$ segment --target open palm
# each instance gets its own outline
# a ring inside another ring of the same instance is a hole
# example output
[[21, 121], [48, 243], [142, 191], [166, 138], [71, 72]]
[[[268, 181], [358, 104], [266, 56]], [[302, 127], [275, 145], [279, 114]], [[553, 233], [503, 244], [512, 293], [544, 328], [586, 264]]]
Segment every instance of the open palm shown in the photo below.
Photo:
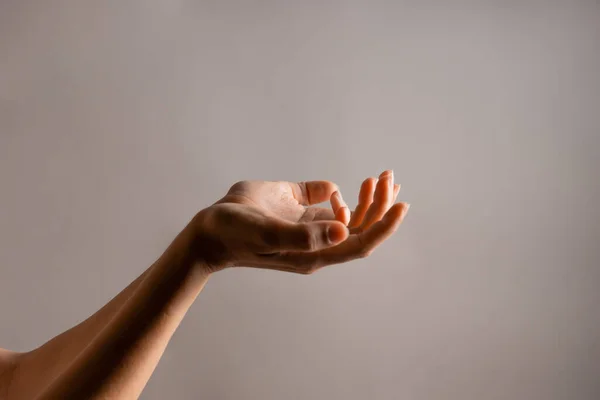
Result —
[[[233, 185], [224, 197], [203, 211], [203, 231], [219, 242], [219, 247], [224, 248], [222, 263], [226, 266], [244, 266], [273, 269], [306, 274], [311, 273], [322, 267], [368, 256], [397, 229], [408, 209], [408, 203], [395, 203], [400, 187], [394, 184], [392, 171], [384, 171], [378, 178], [367, 178], [361, 186], [358, 205], [353, 212], [348, 209], [337, 186], [329, 181], [290, 182], [282, 181], [242, 181]], [[331, 208], [313, 206], [326, 201], [331, 202]]]

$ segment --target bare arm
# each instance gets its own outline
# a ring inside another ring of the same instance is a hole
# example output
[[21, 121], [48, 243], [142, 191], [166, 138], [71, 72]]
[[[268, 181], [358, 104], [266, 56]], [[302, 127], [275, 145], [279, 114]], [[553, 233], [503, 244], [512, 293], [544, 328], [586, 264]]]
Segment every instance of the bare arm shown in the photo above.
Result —
[[169, 341], [188, 309], [207, 281], [208, 275], [204, 266], [198, 263], [199, 259], [193, 252], [193, 242], [196, 238], [190, 227], [185, 229], [169, 247], [139, 284], [110, 322], [97, 335], [66, 369], [43, 393], [40, 399], [58, 399], [107, 398], [134, 399], [138, 397], [155, 368]]
[[[153, 372], [171, 337], [211, 274], [224, 268], [238, 265], [309, 274], [325, 266], [367, 256], [397, 229], [408, 208], [404, 203], [394, 204], [399, 187], [394, 185], [392, 173], [384, 173], [378, 179], [370, 178], [364, 182], [359, 197], [359, 205], [351, 217], [335, 185], [327, 181], [302, 182], [298, 183], [282, 182], [244, 181], [233, 186], [224, 198], [199, 213], [177, 237], [159, 259], [141, 276], [92, 317], [37, 349], [19, 356], [16, 360], [12, 383], [9, 387], [8, 399], [134, 399], [138, 397]], [[305, 206], [331, 200], [332, 209]], [[0, 397], [2, 393], [2, 378], [0, 373]]]
[[[6, 382], [11, 381], [10, 394], [18, 394], [20, 398], [33, 398], [40, 392], [40, 388], [46, 387], [66, 370], [72, 362], [113, 318], [131, 296], [140, 283], [154, 266], [153, 264], [137, 278], [99, 310], [88, 318], [77, 325], [55, 337], [34, 350], [24, 353], [14, 353], [13, 360], [13, 368], [7, 373]], [[35, 380], [35, 384], [31, 385], [33, 379]]]
[[[151, 283], [146, 280], [158, 268], [158, 280], [169, 278], [164, 274], [179, 270], [185, 275], [191, 265], [191, 243], [186, 241], [192, 238], [189, 227], [181, 233], [157, 262], [151, 266], [97, 312], [79, 324], [57, 336], [41, 346], [27, 353], [17, 353], [6, 350], [0, 351], [0, 366], [6, 366], [0, 372], [0, 399], [67, 398], [90, 398], [108, 393], [105, 387], [110, 386], [111, 397], [119, 393], [119, 398], [130, 399], [137, 398], [156, 366], [168, 342], [193, 299], [183, 294], [184, 311], [179, 313], [183, 293], [189, 293], [189, 276], [178, 275], [171, 288], [177, 287], [177, 293], [171, 293], [175, 306], [170, 307], [168, 299], [164, 304], [167, 308], [162, 307], [156, 294], [160, 287], [154, 287], [151, 293], [140, 289], [142, 282], [152, 286], [156, 278]], [[113, 359], [103, 355], [104, 368], [89, 356], [102, 354], [108, 346], [112, 350]], [[123, 332], [137, 332], [125, 343], [116, 343], [116, 339], [124, 340]], [[139, 313], [132, 318], [132, 310], [136, 315], [136, 307], [142, 307], [149, 316]], [[204, 284], [203, 278], [196, 287], [196, 296]], [[102, 375], [110, 377], [111, 384], [103, 383]], [[92, 372], [88, 378], [83, 378], [81, 371]], [[73, 379], [80, 384], [79, 390], [74, 383]], [[116, 347], [121, 346], [122, 354]], [[148, 326], [141, 326], [135, 321]], [[94, 383], [92, 388], [89, 382]]]
[[10, 382], [18, 361], [19, 353], [3, 349], [0, 349], [0, 399], [5, 399], [8, 397], [8, 393], [7, 393]]

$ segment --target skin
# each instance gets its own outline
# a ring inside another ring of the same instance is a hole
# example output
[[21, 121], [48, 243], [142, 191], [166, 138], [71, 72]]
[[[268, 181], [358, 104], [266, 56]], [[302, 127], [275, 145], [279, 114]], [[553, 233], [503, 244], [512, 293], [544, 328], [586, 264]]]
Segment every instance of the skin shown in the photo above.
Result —
[[[330, 181], [292, 182], [276, 181], [244, 181], [234, 184], [224, 197], [195, 215], [156, 262], [102, 308], [86, 320], [31, 351], [20, 353], [0, 349], [0, 399], [134, 399], [138, 398], [160, 359], [169, 341], [188, 310], [212, 274], [227, 268], [242, 266], [283, 271], [308, 275], [324, 267], [366, 257], [397, 230], [409, 207], [407, 203], [394, 203], [401, 186], [394, 184], [393, 171], [384, 171], [379, 177], [366, 179], [361, 186], [358, 205], [354, 211], [350, 211], [336, 185]], [[329, 200], [331, 209], [311, 206]]]

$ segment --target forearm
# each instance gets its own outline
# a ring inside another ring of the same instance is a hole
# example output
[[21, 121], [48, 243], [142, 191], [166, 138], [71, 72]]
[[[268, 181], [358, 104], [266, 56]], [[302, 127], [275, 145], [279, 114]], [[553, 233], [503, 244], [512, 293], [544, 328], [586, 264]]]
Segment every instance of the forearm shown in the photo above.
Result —
[[[154, 263], [138, 277], [99, 310], [88, 318], [70, 329], [62, 333], [35, 349], [17, 356], [17, 367], [11, 377], [10, 393], [18, 394], [22, 398], [32, 398], [39, 394], [41, 388], [45, 388], [62, 373], [73, 361], [95, 338], [104, 327], [108, 325], [116, 314], [132, 295], [140, 283], [155, 265]], [[36, 385], [30, 385], [33, 379]]]
[[138, 397], [153, 371], [170, 339], [194, 300], [206, 283], [208, 276], [192, 252], [195, 238], [193, 232], [187, 229], [180, 234], [166, 251], [112, 320], [66, 370], [43, 394], [39, 399], [69, 399], [94, 398], [133, 399]]
[[[43, 378], [43, 370], [39, 365], [52, 363], [52, 357], [60, 354], [62, 349], [56, 344], [53, 352], [48, 352], [36, 361], [33, 357], [28, 361], [27, 370], [23, 368], [23, 373], [28, 372], [28, 379], [21, 379], [35, 389], [39, 399], [88, 399], [93, 398], [133, 399], [138, 397], [157, 364], [173, 334], [196, 297], [208, 279], [208, 273], [201, 263], [201, 257], [194, 251], [196, 236], [189, 226], [182, 231], [165, 252], [140, 280], [109, 321], [98, 328], [94, 338], [85, 345], [53, 381], [49, 382]], [[36, 398], [31, 393], [26, 394], [13, 385], [10, 399]], [[32, 366], [41, 375], [31, 376], [28, 371]], [[47, 384], [42, 387], [42, 380]]]

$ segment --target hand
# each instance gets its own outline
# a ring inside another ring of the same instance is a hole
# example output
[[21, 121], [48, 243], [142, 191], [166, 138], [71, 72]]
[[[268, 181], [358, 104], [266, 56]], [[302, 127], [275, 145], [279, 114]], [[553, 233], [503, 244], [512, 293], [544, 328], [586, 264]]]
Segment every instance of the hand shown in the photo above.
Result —
[[[366, 257], [398, 228], [409, 207], [405, 202], [394, 204], [401, 185], [394, 184], [393, 171], [385, 171], [377, 178], [368, 178], [362, 183], [359, 195], [359, 202], [354, 212], [350, 212], [342, 197], [337, 185], [329, 181], [292, 182], [278, 181], [242, 181], [234, 184], [223, 198], [201, 212], [194, 218], [193, 223], [199, 235], [198, 241], [204, 250], [199, 253], [210, 266], [211, 272], [231, 266], [246, 266], [309, 274], [325, 266]], [[329, 200], [332, 208], [308, 207]]]

